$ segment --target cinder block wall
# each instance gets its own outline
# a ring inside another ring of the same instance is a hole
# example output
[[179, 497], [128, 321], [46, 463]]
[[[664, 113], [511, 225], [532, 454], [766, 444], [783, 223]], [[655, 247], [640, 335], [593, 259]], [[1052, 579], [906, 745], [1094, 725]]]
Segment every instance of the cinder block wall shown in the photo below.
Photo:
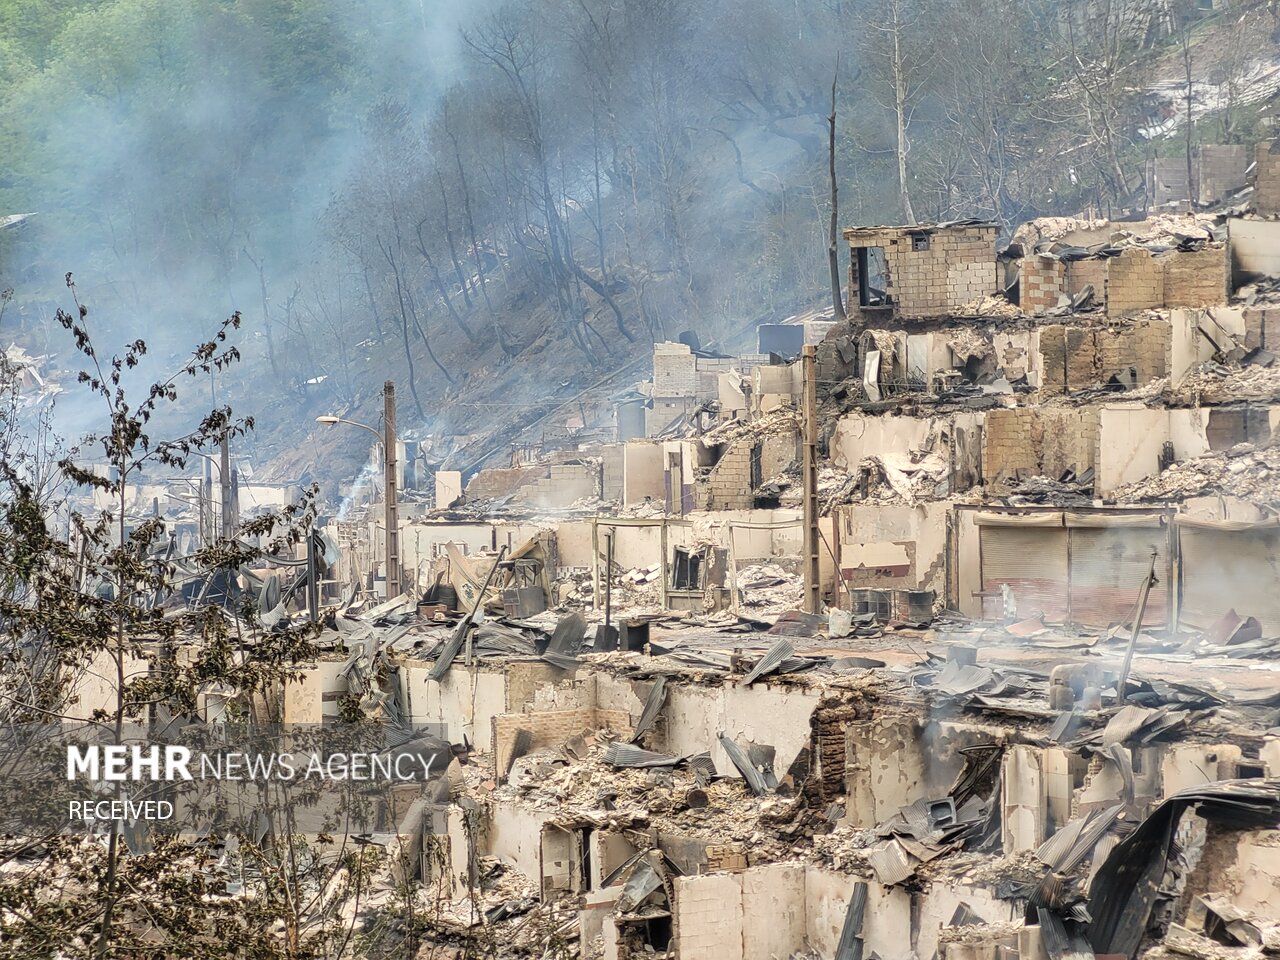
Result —
[[1066, 290], [1066, 272], [1064, 263], [1052, 257], [1033, 255], [1022, 258], [1019, 285], [1020, 308], [1024, 314], [1039, 315], [1056, 306], [1060, 297]]
[[1243, 313], [1246, 345], [1250, 348], [1261, 348], [1274, 351], [1280, 348], [1280, 307], [1245, 307]]
[[1206, 247], [1196, 252], [1173, 252], [1162, 256], [1164, 272], [1163, 299], [1165, 307], [1202, 307], [1227, 303], [1230, 291], [1230, 266], [1226, 244], [1220, 247]]
[[1094, 408], [1068, 409], [1047, 408], [1038, 410], [1024, 407], [988, 411], [984, 429], [983, 463], [984, 479], [988, 483], [1017, 476], [1019, 471], [1056, 478], [1069, 468], [1081, 472], [1095, 464], [1097, 439], [1097, 416]]
[[[899, 315], [907, 317], [923, 317], [944, 315], [996, 290], [995, 226], [968, 226], [947, 228], [900, 228], [858, 231], [850, 241], [853, 247], [880, 247], [884, 249], [887, 271], [886, 292], [891, 298]], [[913, 250], [912, 234], [927, 234], [928, 246], [926, 250]], [[850, 278], [856, 289], [856, 265]]]
[[468, 482], [465, 491], [468, 499], [487, 499], [503, 497], [513, 494], [520, 488], [548, 475], [548, 468], [544, 466], [529, 466], [526, 467], [490, 469], [478, 471]]
[[722, 510], [751, 509], [754, 501], [751, 483], [751, 458], [753, 443], [752, 438], [745, 438], [732, 445], [721, 457], [705, 478], [697, 481], [696, 500], [699, 508], [705, 510]]
[[1211, 203], [1222, 199], [1243, 187], [1246, 181], [1247, 153], [1245, 145], [1202, 144], [1196, 158], [1197, 198], [1200, 203]]
[[1254, 206], [1257, 213], [1264, 216], [1272, 216], [1280, 214], [1280, 149], [1273, 153], [1271, 149], [1273, 145], [1280, 145], [1280, 141], [1268, 141], [1257, 144], [1255, 148], [1254, 197]]
[[1170, 325], [1166, 320], [1146, 320], [1117, 329], [1099, 329], [1095, 334], [1098, 367], [1097, 380], [1104, 383], [1116, 375], [1125, 380], [1131, 368], [1135, 370], [1138, 386], [1167, 375], [1171, 340]]
[[697, 387], [697, 370], [696, 361], [688, 345], [676, 342], [661, 342], [654, 345], [653, 395], [660, 397], [689, 397], [695, 394]]
[[1161, 306], [1164, 301], [1164, 272], [1161, 264], [1144, 249], [1131, 246], [1109, 261], [1106, 291], [1107, 315], [1113, 317]]

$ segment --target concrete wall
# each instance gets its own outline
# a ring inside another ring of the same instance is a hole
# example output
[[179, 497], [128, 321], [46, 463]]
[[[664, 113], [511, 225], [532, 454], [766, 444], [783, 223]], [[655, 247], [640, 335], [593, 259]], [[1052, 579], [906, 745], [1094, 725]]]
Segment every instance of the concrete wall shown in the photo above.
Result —
[[1207, 411], [1203, 408], [1176, 409], [1150, 408], [1136, 404], [1104, 405], [1098, 412], [1098, 452], [1096, 464], [1095, 491], [1099, 496], [1106, 496], [1119, 487], [1156, 474], [1159, 469], [1158, 460], [1164, 443], [1173, 443], [1175, 459], [1181, 460], [1200, 456], [1210, 450], [1206, 431]]
[[631, 441], [625, 445], [623, 460], [622, 504], [627, 506], [643, 502], [647, 498], [662, 503], [665, 496], [665, 460], [661, 443], [649, 441]]
[[404, 661], [399, 671], [400, 695], [410, 724], [438, 724], [444, 727], [451, 742], [462, 742], [464, 735], [481, 753], [492, 752], [492, 718], [507, 712], [506, 678], [501, 670], [484, 669], [457, 664], [439, 681], [430, 680], [428, 675], [433, 663]]
[[892, 504], [852, 504], [837, 507], [840, 564], [846, 583], [855, 588], [934, 589], [940, 597], [945, 593], [948, 505], [944, 502], [931, 502], [918, 505]]
[[497, 858], [540, 886], [542, 873], [541, 860], [542, 831], [545, 823], [555, 818], [555, 811], [529, 808], [513, 803], [502, 802], [489, 804], [486, 829], [482, 833], [482, 849], [484, 854]]
[[1227, 221], [1233, 276], [1237, 284], [1252, 276], [1280, 276], [1280, 222], [1238, 218], [1231, 218]]
[[741, 776], [719, 744], [718, 735], [723, 732], [744, 747], [749, 741], [776, 748], [775, 772], [782, 777], [799, 752], [809, 745], [810, 718], [819, 701], [818, 694], [759, 681], [750, 687], [681, 685], [669, 687], [669, 699], [652, 737], [653, 749], [683, 755], [709, 750], [720, 776]]
[[[860, 878], [810, 865], [771, 864], [736, 873], [678, 877], [675, 881], [674, 924], [680, 960], [777, 960], [809, 949], [821, 957], [834, 957], [850, 899]], [[901, 887], [886, 888], [869, 880], [862, 933], [865, 954], [893, 960], [936, 956], [940, 929], [949, 922], [957, 907], [964, 902], [988, 923], [1010, 922], [1019, 916], [1012, 903], [997, 900], [985, 889], [953, 883], [930, 883], [923, 891], [913, 893]]]

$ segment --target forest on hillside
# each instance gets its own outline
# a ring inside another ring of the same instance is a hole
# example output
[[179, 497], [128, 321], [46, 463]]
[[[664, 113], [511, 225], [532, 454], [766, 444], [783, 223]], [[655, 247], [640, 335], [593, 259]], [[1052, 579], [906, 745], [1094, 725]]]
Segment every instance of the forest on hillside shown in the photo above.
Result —
[[1177, 102], [1151, 92], [1184, 69], [1208, 80], [1222, 104], [1195, 124], [1195, 140], [1252, 142], [1259, 108], [1244, 95], [1251, 58], [1271, 55], [1276, 24], [1267, 3], [1134, 0], [543, 0], [524, 4], [477, 0], [0, 0], [0, 215], [34, 214], [0, 236], [0, 285], [16, 290], [5, 326], [38, 350], [69, 269], [112, 333], [182, 344], [206, 319], [240, 309], [256, 331], [249, 358], [277, 396], [304, 396], [318, 383], [328, 403], [359, 403], [365, 362], [400, 372], [422, 419], [466, 377], [471, 356], [501, 366], [547, 335], [579, 366], [612, 362], [632, 347], [694, 328], [706, 338], [816, 301], [828, 287], [826, 255], [832, 198], [827, 155], [832, 114], [841, 224], [989, 218], [1009, 227], [1033, 215], [1141, 208], [1147, 157], [1184, 149]]

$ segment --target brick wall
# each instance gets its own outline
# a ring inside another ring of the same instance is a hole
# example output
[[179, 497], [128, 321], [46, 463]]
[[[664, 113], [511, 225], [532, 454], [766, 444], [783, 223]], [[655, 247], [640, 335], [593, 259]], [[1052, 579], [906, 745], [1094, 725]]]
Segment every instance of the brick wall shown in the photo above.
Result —
[[1167, 321], [1151, 319], [1112, 328], [1069, 327], [1061, 325], [1050, 325], [1040, 328], [1039, 335], [1042, 373], [1041, 392], [1046, 395], [1055, 395], [1084, 389], [1107, 382], [1115, 375], [1126, 381], [1130, 367], [1136, 371], [1138, 386], [1168, 374], [1172, 329]]
[[1226, 303], [1230, 293], [1230, 273], [1228, 251], [1225, 244], [1219, 247], [1208, 246], [1197, 252], [1171, 252], [1160, 257], [1164, 268], [1163, 289], [1163, 302], [1165, 307], [1203, 307]]
[[1109, 261], [1106, 291], [1107, 314], [1112, 317], [1161, 306], [1164, 300], [1164, 272], [1161, 265], [1144, 248], [1130, 247]]
[[501, 782], [505, 777], [518, 732], [523, 730], [531, 734], [530, 751], [555, 747], [584, 732], [605, 728], [618, 733], [628, 733], [632, 726], [631, 716], [625, 711], [607, 710], [592, 707], [571, 710], [497, 715], [492, 719], [494, 778]]
[[696, 501], [700, 509], [716, 510], [750, 509], [754, 503], [751, 481], [751, 460], [754, 441], [750, 438], [743, 438], [728, 448], [708, 474], [697, 482]]
[[1135, 370], [1138, 386], [1167, 375], [1171, 341], [1170, 323], [1162, 320], [1145, 320], [1138, 323], [1115, 329], [1100, 329], [1095, 332], [1097, 359], [1097, 380], [1106, 384], [1114, 375], [1126, 382], [1130, 368]]
[[1056, 306], [1060, 297], [1066, 290], [1066, 271], [1063, 261], [1047, 256], [1032, 255], [1022, 258], [1019, 283], [1020, 308], [1024, 314], [1039, 315]]
[[[1257, 213], [1266, 216], [1280, 215], [1280, 141], [1268, 141], [1257, 144], [1255, 148], [1254, 197], [1254, 206]], [[1273, 144], [1277, 147], [1277, 152], [1272, 152]]]
[[985, 482], [1016, 477], [1020, 474], [1058, 477], [1069, 467], [1081, 472], [1094, 464], [1097, 441], [1097, 414], [1092, 408], [1066, 409], [1048, 408], [1036, 409], [1024, 407], [993, 410], [987, 413], [984, 430], [983, 465]]
[[[996, 290], [995, 226], [966, 226], [968, 227], [867, 229], [852, 231], [848, 238], [852, 247], [879, 247], [884, 250], [887, 269], [886, 291], [900, 316], [923, 317], [944, 315]], [[913, 234], [926, 237], [927, 249], [914, 249]], [[857, 289], [856, 256], [852, 280], [853, 290]]]

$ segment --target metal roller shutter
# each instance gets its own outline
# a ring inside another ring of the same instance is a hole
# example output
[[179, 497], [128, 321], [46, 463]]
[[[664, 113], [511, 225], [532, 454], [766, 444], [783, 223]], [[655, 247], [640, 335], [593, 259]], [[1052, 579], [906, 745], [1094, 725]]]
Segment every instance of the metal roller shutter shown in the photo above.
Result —
[[1061, 622], [1066, 619], [1068, 588], [1067, 530], [1062, 528], [1026, 528], [984, 525], [981, 529], [980, 552], [982, 589], [984, 593], [999, 593], [1002, 585], [1008, 585], [1014, 597], [1017, 617], [1026, 618], [1042, 613], [1048, 622]]
[[1143, 579], [1150, 566], [1152, 550], [1157, 552], [1155, 572], [1158, 582], [1151, 588], [1143, 623], [1148, 626], [1165, 625], [1167, 618], [1170, 574], [1169, 535], [1166, 527], [1074, 528], [1070, 529], [1070, 620], [1083, 625], [1102, 626], [1131, 620]]

